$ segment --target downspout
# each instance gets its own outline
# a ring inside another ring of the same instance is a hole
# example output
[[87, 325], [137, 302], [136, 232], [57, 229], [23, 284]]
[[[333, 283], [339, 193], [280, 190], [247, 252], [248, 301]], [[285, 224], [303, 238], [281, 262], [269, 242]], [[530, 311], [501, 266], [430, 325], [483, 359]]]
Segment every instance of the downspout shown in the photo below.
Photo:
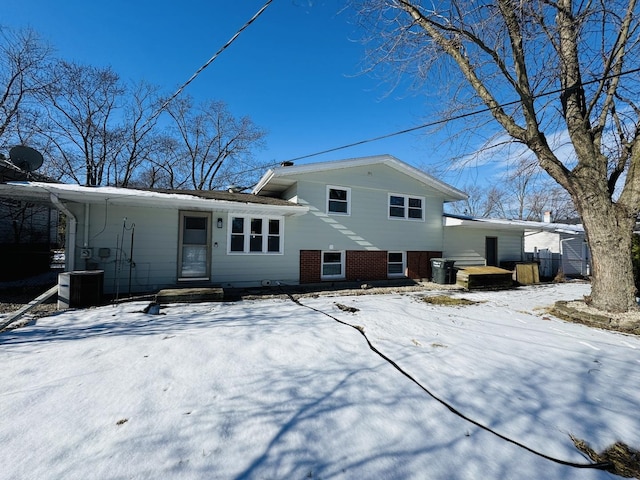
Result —
[[75, 216], [59, 199], [57, 195], [50, 193], [50, 199], [54, 205], [67, 216], [69, 229], [67, 239], [65, 251], [66, 271], [75, 271], [75, 254], [76, 240], [77, 220]]
[[90, 212], [90, 206], [87, 202], [84, 207], [85, 208], [84, 213], [85, 211], [84, 228], [84, 237], [83, 248], [88, 248], [89, 246], [89, 234]]

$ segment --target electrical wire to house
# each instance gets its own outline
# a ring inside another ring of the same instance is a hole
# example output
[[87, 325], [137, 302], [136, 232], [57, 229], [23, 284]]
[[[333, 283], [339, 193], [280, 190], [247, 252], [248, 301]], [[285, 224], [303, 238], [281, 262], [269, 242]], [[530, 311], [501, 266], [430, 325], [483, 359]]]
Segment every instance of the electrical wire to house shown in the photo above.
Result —
[[179, 87], [174, 94], [164, 101], [162, 105], [147, 119], [142, 128], [143, 129], [164, 111], [173, 100], [181, 94], [183, 90], [199, 76], [211, 63], [235, 41], [245, 29], [249, 27], [267, 8], [272, 2], [272, 0], [267, 0], [263, 6], [241, 27], [236, 32], [225, 44], [221, 47], [197, 70], [192, 74], [190, 78]]
[[[468, 118], [473, 116], [487, 113], [510, 106], [519, 104], [522, 100], [515, 100], [509, 102], [503, 103], [493, 107], [487, 107], [427, 123], [367, 139], [362, 140], [321, 151], [292, 158], [278, 163], [292, 162], [309, 158], [377, 141], [409, 133], [431, 127], [442, 125], [452, 121]], [[640, 72], [640, 67], [626, 71], [583, 82], [583, 85], [587, 85], [618, 77]], [[567, 88], [559, 88], [548, 92], [544, 92], [532, 96], [534, 100], [549, 96], [563, 93]]]

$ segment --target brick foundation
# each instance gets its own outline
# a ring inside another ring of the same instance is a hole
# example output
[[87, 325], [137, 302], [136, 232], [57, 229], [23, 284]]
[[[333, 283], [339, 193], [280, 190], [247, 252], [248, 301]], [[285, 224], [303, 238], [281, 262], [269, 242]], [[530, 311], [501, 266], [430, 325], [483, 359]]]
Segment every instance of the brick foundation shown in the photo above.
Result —
[[300, 250], [300, 283], [317, 283], [321, 281], [321, 252], [318, 250]]
[[[351, 250], [345, 252], [345, 281], [364, 281], [383, 280], [387, 279], [387, 251], [373, 251]], [[407, 277], [411, 279], [425, 279], [429, 280], [432, 278], [431, 259], [442, 257], [442, 251], [408, 251], [406, 255], [407, 269]], [[321, 283], [321, 250], [300, 250], [300, 283]]]
[[346, 251], [346, 263], [345, 267], [346, 280], [350, 281], [383, 280], [387, 279], [387, 251]]

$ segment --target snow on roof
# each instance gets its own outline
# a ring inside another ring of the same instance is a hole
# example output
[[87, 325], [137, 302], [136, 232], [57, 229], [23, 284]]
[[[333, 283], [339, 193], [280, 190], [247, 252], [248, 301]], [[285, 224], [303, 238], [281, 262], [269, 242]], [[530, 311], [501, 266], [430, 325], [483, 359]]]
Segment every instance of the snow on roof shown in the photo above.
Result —
[[160, 189], [135, 189], [116, 187], [91, 187], [67, 184], [52, 184], [40, 182], [9, 182], [0, 185], [0, 196], [23, 199], [32, 201], [49, 202], [52, 195], [61, 200], [79, 203], [102, 203], [106, 201], [112, 204], [144, 206], [152, 207], [191, 208], [213, 208], [224, 211], [289, 215], [305, 214], [309, 208], [278, 198], [260, 197], [252, 194], [221, 191], [166, 190]]
[[481, 218], [455, 214], [445, 213], [443, 217], [444, 226], [451, 227], [462, 226], [474, 228], [480, 228], [509, 229], [531, 231], [547, 231], [551, 232], [575, 234], [584, 233], [584, 227], [580, 224], [567, 224], [505, 219]]

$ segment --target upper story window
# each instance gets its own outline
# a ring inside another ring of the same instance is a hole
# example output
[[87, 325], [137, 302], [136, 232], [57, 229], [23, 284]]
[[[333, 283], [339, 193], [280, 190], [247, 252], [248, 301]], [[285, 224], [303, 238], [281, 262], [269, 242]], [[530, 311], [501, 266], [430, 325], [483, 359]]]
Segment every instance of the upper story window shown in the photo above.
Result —
[[347, 187], [327, 186], [327, 213], [331, 214], [350, 215], [351, 189]]
[[230, 222], [229, 253], [282, 253], [282, 236], [283, 218], [236, 216], [232, 216]]
[[424, 207], [425, 201], [424, 197], [419, 197], [397, 194], [389, 194], [389, 218], [394, 218], [414, 220], [424, 220]]

